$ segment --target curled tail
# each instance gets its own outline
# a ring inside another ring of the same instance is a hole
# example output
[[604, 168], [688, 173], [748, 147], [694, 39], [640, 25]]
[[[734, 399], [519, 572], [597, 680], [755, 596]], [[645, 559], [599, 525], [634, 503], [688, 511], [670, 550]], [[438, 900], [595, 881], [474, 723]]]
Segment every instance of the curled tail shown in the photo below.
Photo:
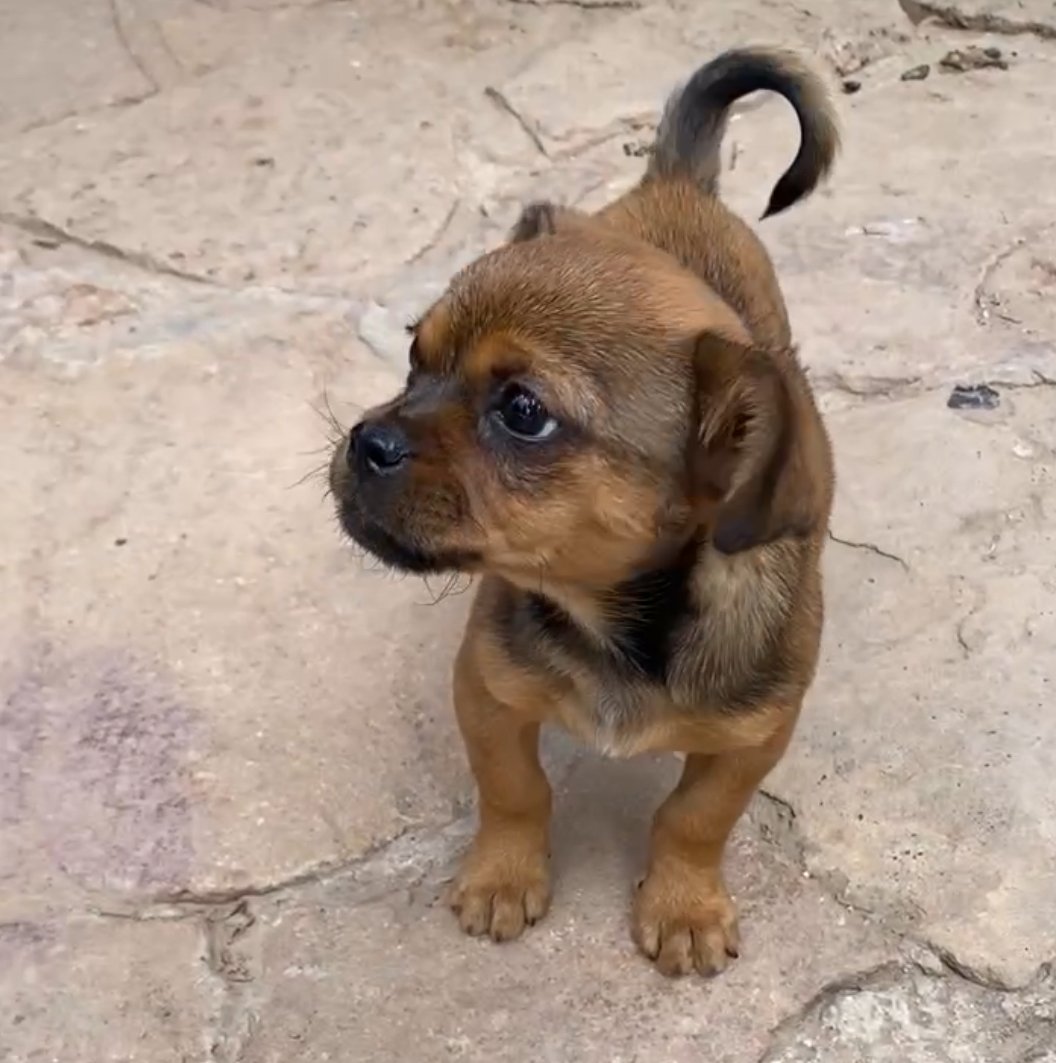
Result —
[[810, 193], [831, 168], [839, 147], [839, 133], [831, 102], [822, 81], [793, 53], [752, 48], [727, 51], [696, 71], [685, 85], [670, 96], [658, 129], [647, 177], [690, 176], [707, 191], [716, 193], [720, 166], [719, 149], [731, 105], [740, 98], [759, 89], [781, 94], [793, 107], [800, 123], [801, 143], [793, 161], [774, 187], [763, 218], [779, 213]]

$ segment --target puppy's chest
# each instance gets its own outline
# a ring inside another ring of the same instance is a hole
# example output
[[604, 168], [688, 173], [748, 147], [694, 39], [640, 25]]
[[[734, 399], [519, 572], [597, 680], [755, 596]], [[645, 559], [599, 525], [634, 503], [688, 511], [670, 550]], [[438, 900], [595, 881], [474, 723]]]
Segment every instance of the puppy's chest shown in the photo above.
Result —
[[599, 752], [612, 757], [626, 757], [657, 749], [656, 733], [661, 722], [674, 718], [676, 710], [663, 688], [638, 682], [628, 683], [609, 681], [591, 674], [573, 676], [572, 692], [558, 706], [560, 721], [566, 729]]
[[525, 662], [559, 675], [567, 681], [567, 694], [556, 707], [562, 723], [581, 739], [608, 755], [627, 756], [653, 747], [649, 736], [660, 722], [674, 717], [679, 711], [670, 694], [668, 682], [684, 617], [684, 604], [678, 594], [659, 595], [643, 609], [627, 613], [600, 633], [580, 625], [547, 599], [529, 594], [520, 601], [515, 633], [517, 650]]
[[724, 570], [707, 582], [706, 595], [691, 595], [688, 573], [675, 567], [621, 587], [619, 596], [609, 601], [603, 624], [589, 625], [578, 621], [550, 598], [522, 591], [509, 596], [498, 620], [508, 654], [521, 666], [555, 677], [560, 692], [552, 711], [566, 728], [599, 750], [615, 757], [662, 749], [705, 752], [722, 746], [739, 711], [765, 703], [784, 683], [786, 666], [774, 643], [783, 625], [779, 594], [742, 568], [742, 572]]

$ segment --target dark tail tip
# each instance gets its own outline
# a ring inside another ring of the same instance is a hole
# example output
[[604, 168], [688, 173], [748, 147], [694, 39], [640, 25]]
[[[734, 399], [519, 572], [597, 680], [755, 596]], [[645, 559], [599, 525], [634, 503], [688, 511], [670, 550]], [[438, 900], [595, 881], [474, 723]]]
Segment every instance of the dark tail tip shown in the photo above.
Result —
[[832, 157], [817, 157], [817, 149], [809, 147], [804, 137], [804, 143], [794, 161], [774, 186], [765, 211], [760, 218], [765, 219], [783, 211], [811, 193], [830, 168], [832, 163]]
[[800, 126], [800, 145], [794, 160], [774, 187], [763, 218], [779, 213], [810, 193], [831, 168], [839, 147], [839, 133], [831, 101], [821, 79], [793, 53], [755, 48], [727, 51], [696, 71], [684, 87], [669, 99], [658, 133], [649, 175], [662, 177], [680, 173], [689, 175], [703, 188], [713, 193], [717, 188], [719, 147], [730, 107], [738, 99], [755, 91], [768, 90], [783, 96], [794, 107]]

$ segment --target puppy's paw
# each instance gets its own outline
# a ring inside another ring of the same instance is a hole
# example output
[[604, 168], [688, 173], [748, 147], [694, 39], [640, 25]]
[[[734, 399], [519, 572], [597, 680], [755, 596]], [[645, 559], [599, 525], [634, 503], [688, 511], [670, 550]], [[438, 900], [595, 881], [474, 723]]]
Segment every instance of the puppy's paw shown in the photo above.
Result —
[[469, 853], [461, 870], [451, 887], [448, 900], [463, 930], [472, 936], [488, 935], [496, 942], [508, 941], [520, 936], [526, 925], [533, 925], [546, 914], [550, 899], [548, 861], [545, 851], [506, 846], [481, 846], [478, 842]]
[[684, 975], [696, 971], [706, 977], [722, 972], [739, 952], [739, 934], [736, 909], [717, 872], [704, 872], [686, 865], [652, 870], [639, 888], [634, 903], [633, 920], [634, 938], [641, 951], [654, 961], [659, 971], [668, 976]]

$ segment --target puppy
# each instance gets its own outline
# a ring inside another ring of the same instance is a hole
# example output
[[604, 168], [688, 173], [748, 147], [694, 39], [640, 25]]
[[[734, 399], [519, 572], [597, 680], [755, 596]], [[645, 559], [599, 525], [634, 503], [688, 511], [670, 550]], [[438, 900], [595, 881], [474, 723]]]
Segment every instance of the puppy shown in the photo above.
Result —
[[545, 914], [549, 903], [548, 844], [551, 792], [537, 750], [540, 724], [554, 722], [613, 757], [663, 749], [686, 754], [682, 779], [654, 817], [647, 875], [634, 898], [633, 935], [664, 974], [717, 973], [739, 952], [737, 917], [720, 869], [726, 840], [757, 786], [784, 753], [817, 661], [822, 615], [820, 560], [831, 505], [833, 478], [829, 441], [791, 343], [786, 311], [769, 258], [752, 231], [717, 200], [719, 146], [730, 104], [761, 88], [785, 95], [798, 114], [802, 145], [774, 190], [766, 214], [781, 211], [811, 191], [833, 163], [839, 140], [829, 101], [818, 80], [790, 55], [753, 49], [728, 52], [698, 70], [666, 106], [647, 171], [638, 187], [593, 216], [540, 203], [526, 209], [507, 244], [471, 263], [411, 330], [410, 372], [403, 392], [366, 416], [334, 451], [330, 476], [341, 525], [356, 542], [395, 569], [418, 573], [458, 570], [481, 576], [454, 674], [454, 705], [479, 793], [479, 829], [450, 893], [463, 930], [509, 940]]

